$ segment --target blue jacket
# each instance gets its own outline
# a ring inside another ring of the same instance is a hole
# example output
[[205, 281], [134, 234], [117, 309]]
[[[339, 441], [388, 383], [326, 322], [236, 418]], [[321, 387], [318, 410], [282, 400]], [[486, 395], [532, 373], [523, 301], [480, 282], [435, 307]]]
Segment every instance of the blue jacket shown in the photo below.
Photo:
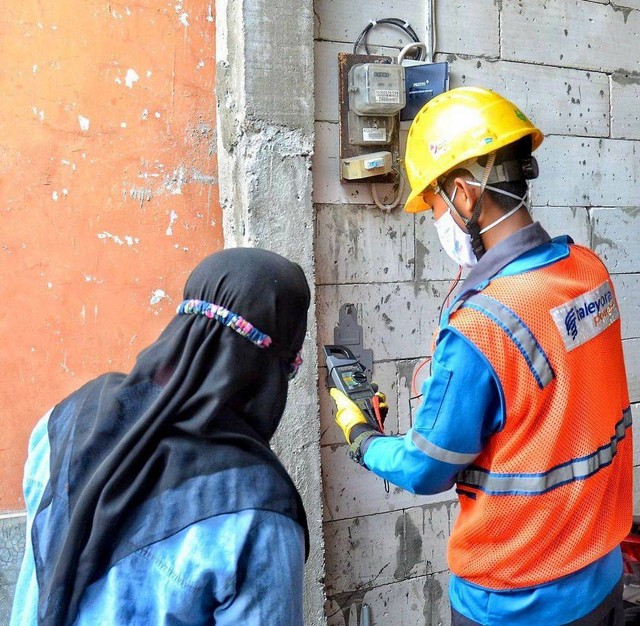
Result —
[[[75, 626], [144, 626], [195, 625], [300, 626], [303, 622], [302, 596], [305, 541], [303, 528], [290, 517], [269, 511], [246, 510], [241, 512], [216, 516], [195, 523], [175, 535], [137, 551], [117, 562], [104, 576], [89, 587], [82, 598]], [[32, 520], [49, 477], [49, 443], [47, 433], [48, 414], [38, 422], [31, 436], [23, 484], [27, 513], [27, 537], [25, 553], [16, 588], [10, 626], [35, 626], [37, 622], [38, 589], [30, 535]]]
[[[363, 458], [365, 465], [377, 475], [416, 494], [431, 494], [445, 491], [454, 486], [457, 474], [471, 464], [483, 449], [489, 437], [502, 428], [505, 418], [501, 385], [487, 359], [463, 336], [445, 325], [432, 360], [432, 373], [422, 386], [422, 402], [413, 419], [413, 426], [404, 437], [375, 437], [370, 439]], [[481, 624], [507, 624], [511, 626], [566, 623], [584, 616], [599, 604], [612, 589], [622, 575], [621, 549], [617, 549], [580, 571], [542, 586], [504, 591], [481, 588], [452, 575], [450, 585], [451, 605], [460, 613]], [[533, 224], [504, 240], [487, 252], [464, 282], [476, 285], [497, 275], [515, 275], [557, 262], [569, 254], [567, 237], [551, 240], [539, 224]], [[528, 248], [528, 252], [518, 255], [516, 251]]]

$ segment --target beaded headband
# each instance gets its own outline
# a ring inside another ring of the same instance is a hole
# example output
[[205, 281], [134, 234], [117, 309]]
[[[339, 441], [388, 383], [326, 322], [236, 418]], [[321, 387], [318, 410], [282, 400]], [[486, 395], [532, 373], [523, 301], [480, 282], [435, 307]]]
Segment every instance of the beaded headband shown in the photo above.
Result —
[[268, 348], [272, 343], [272, 339], [266, 334], [261, 332], [241, 316], [219, 305], [200, 300], [184, 300], [177, 308], [177, 315], [185, 314], [202, 315], [215, 320], [232, 329], [236, 332], [250, 340], [252, 343], [260, 348]]

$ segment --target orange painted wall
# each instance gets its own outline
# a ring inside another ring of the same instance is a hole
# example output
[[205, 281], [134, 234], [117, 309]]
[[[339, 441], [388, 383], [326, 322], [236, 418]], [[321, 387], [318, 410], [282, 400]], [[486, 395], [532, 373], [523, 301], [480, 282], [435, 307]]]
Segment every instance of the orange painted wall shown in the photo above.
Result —
[[39, 417], [52, 405], [87, 380], [107, 370], [129, 370], [139, 351], [152, 342], [173, 314], [189, 271], [203, 256], [224, 246], [216, 176], [214, 79], [215, 0], [137, 0], [133, 2], [58, 0], [24, 0], [2, 3], [0, 14], [0, 333], [0, 510], [22, 509], [21, 478], [29, 432]]

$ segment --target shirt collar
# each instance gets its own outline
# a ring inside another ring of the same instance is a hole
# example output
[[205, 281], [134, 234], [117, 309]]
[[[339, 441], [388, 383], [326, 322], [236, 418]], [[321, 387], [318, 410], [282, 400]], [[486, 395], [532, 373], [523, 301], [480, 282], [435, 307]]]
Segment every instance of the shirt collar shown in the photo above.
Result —
[[469, 273], [464, 283], [462, 290], [464, 292], [470, 291], [486, 283], [506, 266], [518, 257], [532, 249], [551, 241], [550, 237], [538, 221], [517, 231], [504, 239], [487, 251]]

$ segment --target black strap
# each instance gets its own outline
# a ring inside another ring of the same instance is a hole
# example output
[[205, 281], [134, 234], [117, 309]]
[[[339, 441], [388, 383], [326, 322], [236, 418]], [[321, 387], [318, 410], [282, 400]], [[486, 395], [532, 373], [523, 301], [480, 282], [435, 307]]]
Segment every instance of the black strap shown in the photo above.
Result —
[[481, 229], [477, 221], [479, 217], [482, 206], [482, 201], [485, 189], [482, 189], [481, 193], [476, 202], [472, 214], [471, 219], [467, 222], [466, 227], [470, 235], [472, 247], [475, 257], [479, 261], [486, 252], [480, 232]]

